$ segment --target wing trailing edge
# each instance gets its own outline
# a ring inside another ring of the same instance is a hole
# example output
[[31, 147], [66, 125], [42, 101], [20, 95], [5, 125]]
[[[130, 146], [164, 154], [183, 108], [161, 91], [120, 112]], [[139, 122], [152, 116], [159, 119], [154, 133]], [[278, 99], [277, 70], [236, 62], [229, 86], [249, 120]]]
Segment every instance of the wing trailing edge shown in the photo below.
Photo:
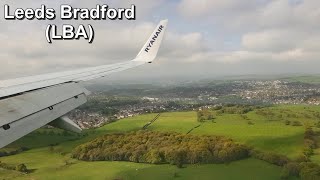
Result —
[[63, 129], [69, 131], [77, 133], [81, 133], [82, 129], [74, 122], [66, 116], [63, 116], [49, 123], [49, 125], [53, 126], [57, 128]]

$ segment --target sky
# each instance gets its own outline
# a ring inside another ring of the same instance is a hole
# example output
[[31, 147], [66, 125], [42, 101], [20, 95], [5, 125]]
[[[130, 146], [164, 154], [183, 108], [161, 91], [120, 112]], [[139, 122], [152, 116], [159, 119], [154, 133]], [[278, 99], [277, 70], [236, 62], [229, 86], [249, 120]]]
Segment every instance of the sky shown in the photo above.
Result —
[[[120, 20], [85, 21], [79, 20], [63, 21], [58, 18], [52, 21], [47, 20], [41, 21], [37, 20], [9, 21], [4, 19], [4, 8], [0, 8], [0, 79], [5, 79], [37, 74], [60, 71], [120, 62], [134, 58], [150, 35], [158, 22], [163, 19], [169, 19], [168, 29], [156, 61], [152, 64], [110, 75], [111, 80], [148, 80], [181, 78], [190, 79], [198, 79], [253, 74], [271, 75], [280, 74], [318, 74], [320, 65], [320, 22], [320, 0], [314, 0], [175, 0], [93, 0], [89, 1], [81, 0], [32, 0], [17, 1], [1, 0], [0, 7], [7, 3], [13, 12], [16, 8], [38, 8], [43, 4], [58, 11], [61, 4], [69, 4], [76, 8], [93, 8], [98, 4], [106, 4], [114, 8], [128, 7], [132, 4], [136, 4], [136, 20]], [[91, 44], [84, 40], [72, 41], [55, 41], [51, 44], [46, 43], [45, 30], [48, 24], [55, 24], [59, 27], [63, 24], [91, 24], [95, 30], [95, 41]]]

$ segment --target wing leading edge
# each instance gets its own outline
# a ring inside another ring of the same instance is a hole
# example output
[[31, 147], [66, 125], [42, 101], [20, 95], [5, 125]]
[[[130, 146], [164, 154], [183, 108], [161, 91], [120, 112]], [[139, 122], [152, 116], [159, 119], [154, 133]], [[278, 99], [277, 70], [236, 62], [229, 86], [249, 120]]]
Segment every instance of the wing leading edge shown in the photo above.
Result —
[[75, 70], [27, 77], [1, 81], [0, 82], [0, 148], [1, 148], [31, 132], [47, 124], [70, 131], [81, 132], [80, 128], [68, 118], [65, 114], [83, 104], [87, 101], [86, 96], [90, 93], [84, 88], [79, 86], [78, 82], [85, 81], [102, 77], [112, 73], [121, 71], [148, 63], [151, 63], [156, 57], [167, 26], [167, 20], [162, 20], [158, 25], [148, 40], [138, 54], [133, 60], [110, 65], [105, 65]]

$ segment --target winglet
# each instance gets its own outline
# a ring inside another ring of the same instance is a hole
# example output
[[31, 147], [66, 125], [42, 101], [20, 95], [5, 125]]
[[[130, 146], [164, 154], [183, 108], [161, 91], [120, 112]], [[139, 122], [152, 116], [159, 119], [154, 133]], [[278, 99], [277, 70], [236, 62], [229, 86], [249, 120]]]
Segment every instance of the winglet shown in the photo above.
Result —
[[140, 51], [137, 56], [133, 61], [147, 62], [150, 63], [154, 60], [157, 55], [158, 51], [162, 41], [165, 31], [167, 27], [168, 20], [162, 20], [157, 26], [148, 40]]

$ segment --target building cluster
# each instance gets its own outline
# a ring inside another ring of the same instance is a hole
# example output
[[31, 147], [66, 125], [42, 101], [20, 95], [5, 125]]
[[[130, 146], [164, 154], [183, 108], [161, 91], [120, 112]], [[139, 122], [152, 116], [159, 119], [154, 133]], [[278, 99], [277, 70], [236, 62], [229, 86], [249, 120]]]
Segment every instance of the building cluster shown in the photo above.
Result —
[[[117, 120], [147, 113], [155, 113], [172, 111], [197, 110], [204, 108], [210, 108], [216, 105], [245, 103], [252, 102], [259, 104], [260, 103], [277, 104], [301, 104], [320, 105], [320, 86], [315, 84], [310, 84], [294, 82], [289, 82], [281, 80], [238, 80], [220, 84], [197, 87], [181, 87], [173, 89], [171, 88], [155, 92], [146, 96], [133, 95], [132, 98], [113, 98], [114, 101], [109, 101], [112, 103], [101, 104], [97, 104], [98, 109], [111, 108], [116, 109], [116, 112], [109, 115], [104, 115], [100, 112], [81, 110], [75, 110], [69, 114], [70, 118], [77, 122], [81, 128], [88, 129], [102, 126], [107, 123]], [[110, 98], [110, 94], [105, 94], [102, 92], [96, 92], [90, 97], [98, 101], [104, 102]], [[130, 93], [129, 90], [125, 89]]]
[[320, 105], [320, 87], [317, 85], [308, 84], [300, 83], [290, 83], [285, 81], [275, 80], [273, 81], [248, 81], [247, 83], [248, 89], [239, 92], [239, 96], [245, 99], [254, 99], [275, 104], [305, 104]]
[[[77, 109], [69, 113], [68, 116], [74, 121], [83, 129], [87, 129], [100, 127], [108, 123], [125, 118], [131, 117], [142, 114], [149, 113], [155, 113], [173, 111], [192, 110], [194, 106], [186, 104], [178, 104], [167, 102], [161, 101], [157, 98], [148, 98], [148, 100], [141, 103], [120, 106], [117, 108], [118, 112], [111, 116], [105, 116], [100, 113], [96, 112], [89, 112]], [[145, 100], [147, 98], [142, 98]]]

